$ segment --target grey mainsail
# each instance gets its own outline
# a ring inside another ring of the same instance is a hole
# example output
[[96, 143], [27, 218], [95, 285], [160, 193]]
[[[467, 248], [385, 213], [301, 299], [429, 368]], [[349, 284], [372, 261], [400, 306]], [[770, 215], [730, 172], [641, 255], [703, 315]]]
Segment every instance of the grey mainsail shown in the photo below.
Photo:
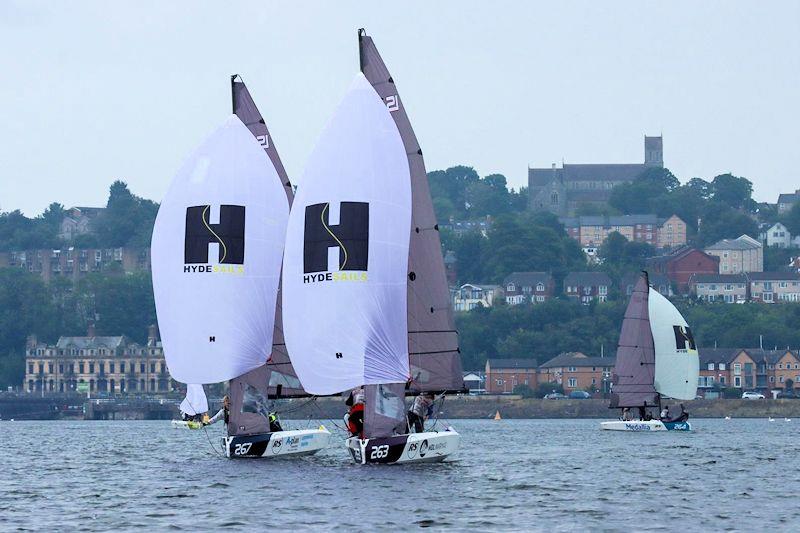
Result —
[[[263, 412], [269, 397], [278, 395], [292, 397], [305, 395], [293, 369], [285, 348], [282, 319], [280, 291], [280, 286], [276, 305], [272, 352], [269, 360], [266, 365], [255, 369], [230, 381], [230, 408], [228, 430], [229, 435], [248, 435], [269, 432], [268, 413]], [[293, 191], [285, 169], [281, 161], [264, 120], [241, 77], [234, 75], [231, 79], [232, 103], [233, 111], [245, 125], [263, 148], [274, 166], [281, 181], [290, 206], [293, 199]]]
[[457, 333], [455, 329], [438, 228], [431, 197], [422, 152], [414, 133], [394, 82], [372, 39], [361, 29], [358, 33], [361, 71], [385, 103], [393, 118], [404, 144], [410, 168], [413, 207], [408, 272], [408, 340], [411, 374], [408, 392], [435, 391], [459, 391], [464, 389]]
[[612, 391], [610, 408], [657, 406], [659, 402], [659, 397], [654, 385], [655, 367], [655, 351], [648, 310], [649, 286], [647, 274], [643, 273], [634, 288], [623, 320], [612, 378]]

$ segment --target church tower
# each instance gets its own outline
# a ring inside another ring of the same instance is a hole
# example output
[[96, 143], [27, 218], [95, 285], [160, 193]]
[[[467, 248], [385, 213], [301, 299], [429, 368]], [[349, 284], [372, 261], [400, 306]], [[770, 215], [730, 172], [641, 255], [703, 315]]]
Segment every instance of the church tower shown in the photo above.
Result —
[[652, 166], [663, 167], [663, 140], [662, 136], [652, 137], [645, 136], [644, 148], [645, 152], [645, 165]]

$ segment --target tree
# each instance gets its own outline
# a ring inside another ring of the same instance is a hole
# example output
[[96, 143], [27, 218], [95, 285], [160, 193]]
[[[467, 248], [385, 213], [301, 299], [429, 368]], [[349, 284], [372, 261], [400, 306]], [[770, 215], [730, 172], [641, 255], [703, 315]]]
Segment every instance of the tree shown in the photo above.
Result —
[[521, 384], [522, 385], [517, 385], [513, 387], [512, 394], [520, 395], [524, 398], [531, 398], [536, 397], [536, 393], [531, 387], [527, 385]]
[[668, 169], [659, 167], [652, 167], [643, 171], [635, 180], [630, 183], [621, 184], [613, 188], [609, 200], [609, 205], [625, 214], [646, 214], [653, 213], [663, 198], [680, 186], [679, 181]]
[[149, 246], [153, 226], [158, 209], [158, 205], [152, 201], [142, 199], [132, 194], [124, 182], [117, 180], [110, 186], [109, 197], [105, 211], [94, 221], [93, 228], [100, 246], [107, 247], [120, 247], [124, 246], [141, 247]]
[[713, 199], [734, 209], [746, 209], [751, 210], [754, 206], [752, 199], [752, 183], [745, 178], [733, 176], [731, 173], [716, 176], [712, 181]]
[[757, 222], [746, 214], [736, 210], [725, 204], [714, 201], [706, 207], [702, 215], [697, 237], [697, 245], [702, 246], [707, 246], [721, 239], [738, 237], [745, 234], [757, 239], [759, 232]]
[[800, 235], [800, 203], [795, 203], [789, 212], [784, 214], [781, 220], [782, 222], [793, 236]]
[[539, 398], [543, 398], [547, 395], [551, 393], [556, 393], [563, 394], [564, 390], [562, 385], [555, 382], [543, 382], [538, 384], [535, 395]]

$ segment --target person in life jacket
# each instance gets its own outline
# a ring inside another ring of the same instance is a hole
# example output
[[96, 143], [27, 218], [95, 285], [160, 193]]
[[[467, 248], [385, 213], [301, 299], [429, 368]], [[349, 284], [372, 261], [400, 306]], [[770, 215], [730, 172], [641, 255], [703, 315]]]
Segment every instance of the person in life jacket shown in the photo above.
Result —
[[363, 387], [359, 387], [352, 390], [348, 398], [345, 403], [350, 408], [344, 419], [347, 428], [351, 436], [358, 436], [362, 438], [364, 418], [364, 407], [365, 399]]
[[212, 417], [206, 422], [204, 422], [204, 425], [210, 425], [215, 423], [220, 420], [224, 420], [225, 425], [227, 426], [229, 421], [229, 417], [230, 401], [229, 396], [225, 395], [223, 399], [223, 407]]
[[409, 425], [414, 428], [415, 433], [420, 433], [424, 431], [424, 421], [432, 415], [434, 404], [434, 394], [430, 392], [426, 392], [418, 395], [415, 399], [407, 414]]
[[269, 422], [270, 432], [276, 432], [283, 431], [276, 412], [270, 412], [268, 416]]

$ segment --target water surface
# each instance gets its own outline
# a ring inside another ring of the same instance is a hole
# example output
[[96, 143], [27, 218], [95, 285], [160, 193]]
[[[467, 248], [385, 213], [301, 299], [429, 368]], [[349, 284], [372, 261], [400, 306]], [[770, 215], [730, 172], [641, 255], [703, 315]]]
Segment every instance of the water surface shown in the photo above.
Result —
[[[330, 448], [312, 457], [289, 460], [229, 460], [219, 456], [221, 427], [200, 431], [173, 430], [165, 421], [125, 422], [0, 422], [0, 529], [101, 530], [165, 529], [190, 530], [226, 529], [246, 531], [271, 527], [289, 530], [344, 528], [358, 530], [391, 530], [416, 528], [502, 530], [653, 530], [678, 531], [799, 529], [800, 507], [797, 503], [800, 457], [796, 450], [800, 420], [694, 420], [695, 433], [636, 434], [599, 431], [599, 420], [457, 420], [451, 422], [462, 435], [462, 448], [448, 463], [401, 466], [356, 466], [350, 461], [338, 432]], [[307, 427], [307, 421], [283, 426]]]

